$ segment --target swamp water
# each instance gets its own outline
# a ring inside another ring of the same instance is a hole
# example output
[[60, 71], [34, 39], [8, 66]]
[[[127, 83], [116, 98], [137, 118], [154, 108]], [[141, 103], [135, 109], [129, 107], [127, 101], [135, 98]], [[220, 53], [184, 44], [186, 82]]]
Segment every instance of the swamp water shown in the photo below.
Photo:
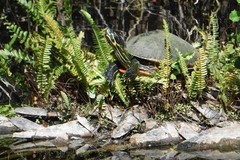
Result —
[[35, 159], [44, 160], [61, 160], [66, 159], [70, 160], [75, 159], [85, 159], [120, 160], [138, 160], [142, 159], [147, 160], [151, 159], [166, 160], [186, 160], [184, 159], [195, 160], [199, 159], [206, 160], [222, 160], [220, 159], [236, 160], [240, 159], [240, 151], [227, 151], [209, 150], [190, 152], [183, 152], [175, 150], [171, 147], [162, 147], [142, 149], [120, 150], [115, 150], [115, 148], [109, 148], [104, 151], [103, 150], [92, 147], [92, 149], [80, 154], [76, 154], [77, 150], [75, 149], [70, 149], [69, 145], [63, 146], [55, 146], [52, 142], [47, 140], [41, 141], [36, 141], [28, 142], [25, 140], [18, 140], [14, 142], [10, 139], [1, 139], [0, 156], [0, 160], [11, 160], [15, 159], [20, 160], [37, 160]]

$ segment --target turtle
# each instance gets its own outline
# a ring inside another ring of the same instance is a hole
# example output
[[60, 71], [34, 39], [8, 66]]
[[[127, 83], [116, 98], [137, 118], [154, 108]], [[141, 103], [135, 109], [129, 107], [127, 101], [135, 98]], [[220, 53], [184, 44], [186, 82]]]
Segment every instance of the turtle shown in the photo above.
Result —
[[[155, 30], [140, 34], [130, 39], [129, 41], [125, 42], [122, 36], [121, 36], [115, 32], [110, 28], [105, 28], [105, 36], [108, 42], [114, 50], [112, 54], [115, 60], [114, 62], [111, 62], [105, 70], [105, 76], [107, 81], [113, 86], [115, 74], [117, 71], [121, 71], [125, 72], [125, 77], [130, 80], [133, 80], [139, 74], [146, 75], [150, 75], [152, 72], [157, 70], [160, 60], [164, 59], [165, 53], [165, 34], [163, 30]], [[197, 52], [195, 48], [191, 44], [179, 37], [173, 34], [169, 33], [170, 44], [170, 48], [172, 59], [177, 59], [178, 55], [177, 50], [181, 52], [183, 55], [195, 52], [194, 53], [194, 56], [186, 62], [189, 64], [197, 60]], [[122, 69], [122, 68], [126, 69], [123, 71]]]

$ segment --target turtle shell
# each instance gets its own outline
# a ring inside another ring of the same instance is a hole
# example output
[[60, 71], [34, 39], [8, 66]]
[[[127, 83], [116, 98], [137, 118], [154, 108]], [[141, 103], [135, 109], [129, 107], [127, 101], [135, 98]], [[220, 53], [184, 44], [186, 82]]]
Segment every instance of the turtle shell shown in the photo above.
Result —
[[[154, 31], [150, 31], [146, 33], [140, 34], [132, 38], [128, 41], [127, 40], [126, 46], [130, 54], [131, 54], [136, 57], [150, 61], [157, 62], [160, 60], [164, 59], [165, 55], [165, 35], [164, 31], [160, 30], [156, 30]], [[172, 59], [177, 59], [178, 55], [176, 49], [178, 49], [181, 53], [183, 55], [195, 52], [194, 56], [186, 63], [191, 63], [197, 60], [197, 52], [195, 48], [189, 43], [181, 38], [175, 35], [170, 33], [169, 38], [170, 36], [170, 49], [172, 57]]]

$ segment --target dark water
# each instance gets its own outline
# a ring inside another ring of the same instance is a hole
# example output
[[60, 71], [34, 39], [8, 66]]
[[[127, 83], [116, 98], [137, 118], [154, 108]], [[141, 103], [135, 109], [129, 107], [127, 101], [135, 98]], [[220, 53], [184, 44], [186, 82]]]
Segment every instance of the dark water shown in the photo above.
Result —
[[66, 146], [56, 147], [44, 146], [44, 145], [36, 147], [37, 146], [24, 146], [27, 148], [16, 148], [16, 143], [14, 143], [4, 147], [0, 147], [0, 160], [59, 160], [68, 160], [81, 159], [85, 160], [89, 159], [96, 160], [94, 159], [109, 160], [139, 160], [144, 159], [149, 160], [147, 159], [168, 160], [186, 160], [184, 159], [193, 160], [201, 159], [204, 160], [238, 160], [240, 157], [240, 151], [227, 151], [210, 150], [190, 152], [182, 152], [174, 150], [172, 147], [163, 147], [143, 149], [124, 150], [114, 151], [101, 151], [97, 148], [93, 148], [90, 150], [80, 154], [76, 154], [76, 150], [70, 149]]

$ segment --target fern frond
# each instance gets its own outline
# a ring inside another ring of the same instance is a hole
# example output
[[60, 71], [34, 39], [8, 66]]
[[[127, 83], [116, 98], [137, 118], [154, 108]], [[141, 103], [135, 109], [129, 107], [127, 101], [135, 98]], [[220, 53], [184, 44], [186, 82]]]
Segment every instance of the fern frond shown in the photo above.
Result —
[[169, 31], [167, 23], [163, 18], [163, 24], [165, 36], [165, 58], [159, 63], [161, 64], [162, 76], [163, 80], [165, 81], [163, 85], [163, 88], [166, 89], [169, 87], [170, 78], [171, 70], [170, 53], [170, 42]]
[[44, 19], [40, 18], [45, 16], [42, 14], [46, 14], [53, 17], [55, 14], [56, 16], [56, 2], [53, 0], [47, 0], [49, 1], [44, 0], [40, 0], [35, 3], [29, 0], [30, 1], [24, 0], [18, 0], [18, 3], [25, 8], [25, 9], [30, 16], [31, 14], [31, 18], [33, 18], [33, 20], [37, 22], [39, 26], [42, 26], [44, 21], [42, 20]]
[[127, 99], [127, 97], [125, 91], [125, 86], [123, 85], [121, 80], [118, 74], [117, 73], [116, 78], [114, 82], [115, 82], [115, 87], [116, 91], [118, 94], [118, 95], [122, 101], [127, 107], [129, 104], [129, 103]]
[[187, 81], [187, 85], [186, 87], [188, 91], [188, 94], [190, 98], [195, 98], [199, 92], [200, 96], [201, 96], [203, 90], [206, 86], [206, 82], [207, 68], [207, 60], [206, 55], [203, 48], [202, 48], [198, 50], [199, 54], [199, 56], [196, 62], [194, 67], [194, 71], [192, 73], [191, 78]]
[[65, 37], [60, 25], [59, 24], [54, 18], [52, 14], [53, 11], [49, 10], [49, 8], [46, 8], [44, 0], [41, 0], [41, 4], [40, 2], [39, 4], [41, 8], [41, 14], [46, 22], [47, 22], [47, 26], [45, 28], [49, 33], [54, 41], [56, 48], [60, 50], [61, 55], [60, 55], [63, 59], [59, 60], [63, 63], [65, 62], [65, 67], [69, 69], [69, 70], [73, 75], [78, 77], [78, 79], [86, 79], [88, 71], [84, 60], [83, 54], [81, 50], [81, 44], [78, 42], [83, 38], [83, 34], [79, 34], [78, 38], [76, 36], [73, 29], [70, 27], [68, 28], [67, 33], [70, 39], [66, 38]]
[[47, 70], [50, 69], [49, 62], [50, 64], [50, 59], [52, 44], [52, 39], [48, 38], [46, 40], [44, 51], [40, 58], [40, 64], [43, 68], [43, 70]]
[[44, 2], [43, 2], [39, 4], [42, 7], [41, 14], [46, 22], [47, 22], [47, 27], [44, 28], [50, 33], [50, 34], [53, 39], [57, 49], [59, 49], [62, 57], [63, 58], [62, 63], [66, 62], [65, 67], [67, 67], [69, 70], [73, 75], [78, 77], [78, 79], [86, 79], [88, 72], [81, 49], [81, 45], [79, 42], [83, 37], [83, 33], [79, 34], [78, 38], [76, 36], [73, 29], [70, 27], [68, 28], [67, 33], [70, 39], [65, 38], [65, 37], [61, 28], [57, 21], [55, 20], [51, 14], [51, 12], [46, 11], [46, 8], [44, 8]]
[[11, 23], [8, 22], [4, 23], [4, 24], [8, 30], [9, 32], [13, 33], [11, 41], [7, 44], [6, 44], [4, 48], [8, 50], [12, 49], [12, 46], [16, 40], [19, 40], [20, 44], [24, 44], [25, 48], [30, 48], [30, 44], [29, 42], [31, 38], [31, 34], [29, 32], [25, 31], [23, 31], [18, 25]]
[[7, 57], [11, 57], [15, 59], [15, 60], [19, 62], [21, 61], [25, 61], [29, 63], [32, 63], [32, 59], [28, 56], [29, 55], [20, 50], [14, 50], [10, 51], [6, 49], [3, 50], [0, 50], [0, 56], [7, 58]]
[[169, 30], [168, 25], [165, 19], [163, 19], [163, 25], [165, 37], [165, 57], [167, 64], [170, 64], [170, 41]]
[[[110, 54], [112, 52], [112, 48], [111, 47], [108, 43], [106, 39], [105, 40], [104, 32], [101, 32], [97, 26], [89, 13], [83, 10], [81, 10], [81, 12], [84, 16], [88, 22], [91, 26], [93, 30], [95, 36], [94, 37], [95, 40], [94, 41], [96, 48], [96, 56], [98, 61], [98, 65], [97, 67], [99, 71], [103, 74], [108, 64], [109, 64]], [[121, 81], [120, 77], [117, 74], [115, 81], [115, 90], [120, 98], [124, 103], [126, 106], [129, 103], [126, 98], [125, 88]], [[101, 83], [102, 81], [101, 76], [99, 76], [100, 78]], [[106, 89], [105, 90], [106, 92]]]
[[41, 20], [40, 16], [39, 9], [36, 4], [36, 3], [31, 2], [33, 1], [22, 0], [18, 0], [18, 3], [22, 6], [24, 7], [27, 12], [28, 13], [33, 16], [30, 16], [36, 21], [37, 21], [39, 25], [42, 24], [43, 21]]
[[209, 56], [210, 61], [214, 61], [217, 62], [220, 50], [219, 42], [218, 37], [219, 33], [218, 32], [219, 27], [218, 25], [218, 21], [217, 17], [215, 13], [212, 13], [210, 17], [210, 29], [211, 33], [209, 34], [208, 35], [208, 40], [207, 44], [206, 49], [208, 53], [208, 58]]
[[44, 13], [52, 17], [55, 15], [56, 15], [56, 1], [52, 0], [47, 0], [49, 1], [45, 0], [39, 0], [37, 3], [37, 7], [42, 15], [42, 13]]
[[12, 74], [10, 71], [9, 64], [8, 66], [9, 62], [8, 60], [4, 58], [0, 58], [0, 70], [1, 76], [6, 75], [8, 76]]
[[202, 94], [202, 90], [206, 87], [206, 83], [207, 69], [207, 59], [206, 55], [204, 51], [204, 49], [199, 49], [199, 56], [197, 62], [197, 74], [196, 72], [198, 79], [197, 86], [197, 90], [200, 92], [200, 96]]
[[187, 65], [185, 60], [180, 52], [180, 51], [177, 50], [178, 56], [179, 56], [179, 60], [178, 60], [182, 73], [184, 76], [187, 82], [191, 81], [190, 80], [188, 69]]
[[52, 38], [56, 40], [55, 43], [57, 48], [60, 49], [61, 49], [61, 48], [63, 44], [62, 42], [64, 38], [64, 35], [61, 29], [61, 28], [56, 20], [50, 15], [46, 13], [41, 13], [44, 19], [47, 22], [47, 26], [49, 26], [44, 28], [47, 30], [49, 29], [49, 32]]
[[52, 44], [52, 40], [51, 38], [47, 38], [45, 44], [44, 49], [41, 53], [41, 49], [37, 56], [37, 69], [38, 67], [37, 80], [38, 86], [41, 93], [45, 93], [46, 87], [48, 84], [48, 71], [50, 68], [50, 59]]
[[79, 78], [86, 78], [88, 74], [88, 71], [84, 57], [84, 53], [81, 50], [81, 46], [79, 42], [82, 41], [83, 36], [84, 36], [83, 32], [80, 32], [79, 36], [77, 38], [72, 27], [69, 27], [68, 31], [70, 38], [70, 42], [69, 46], [71, 51], [69, 52], [73, 51], [73, 53], [69, 53], [72, 55], [72, 61], [77, 72], [79, 76], [82, 76]]
[[98, 67], [100, 71], [104, 71], [107, 66], [109, 62], [108, 60], [112, 51], [111, 47], [110, 46], [107, 42], [103, 34], [96, 25], [94, 21], [89, 13], [83, 10], [81, 10], [81, 12], [85, 17], [88, 22], [91, 26], [93, 30], [95, 36], [94, 37], [95, 41], [94, 41], [96, 48], [96, 54], [98, 61], [99, 59], [99, 63]]

